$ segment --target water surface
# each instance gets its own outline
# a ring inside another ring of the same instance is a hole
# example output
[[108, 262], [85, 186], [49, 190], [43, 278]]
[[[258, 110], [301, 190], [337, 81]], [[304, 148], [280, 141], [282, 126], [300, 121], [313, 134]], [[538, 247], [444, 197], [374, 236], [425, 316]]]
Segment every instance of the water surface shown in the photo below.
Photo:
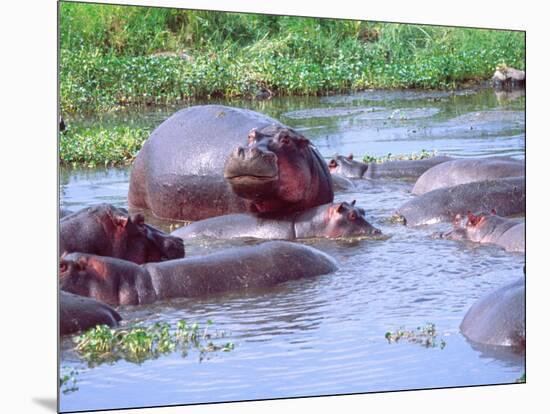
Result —
[[[201, 360], [198, 352], [191, 350], [186, 357], [173, 353], [138, 365], [123, 361], [88, 368], [72, 351], [70, 337], [62, 342], [61, 367], [78, 367], [78, 391], [61, 396], [61, 409], [65, 411], [286, 397], [487, 384], [513, 383], [525, 370], [524, 357], [507, 351], [479, 348], [469, 343], [459, 332], [459, 324], [471, 304], [481, 296], [522, 276], [523, 254], [508, 253], [496, 247], [431, 239], [430, 234], [447, 228], [445, 224], [410, 229], [387, 220], [397, 207], [411, 198], [412, 183], [400, 181], [363, 181], [351, 192], [336, 194], [336, 200], [356, 201], [366, 209], [369, 220], [390, 237], [386, 240], [315, 240], [306, 242], [334, 256], [341, 268], [333, 274], [286, 283], [271, 289], [237, 292], [196, 299], [171, 300], [148, 306], [119, 308], [126, 324], [162, 321], [174, 323], [181, 319], [204, 323], [211, 318], [216, 329], [226, 331], [236, 346], [232, 352], [216, 352]], [[498, 96], [492, 89], [457, 93], [414, 91], [368, 91], [353, 95], [312, 98], [279, 99], [266, 102], [234, 102], [230, 104], [264, 112], [303, 132], [327, 158], [336, 153], [376, 156], [433, 150], [450, 155], [469, 157], [504, 154], [523, 159], [525, 146], [524, 96]], [[105, 201], [126, 208], [129, 173], [128, 168], [61, 171], [61, 206], [74, 209]], [[412, 329], [433, 322], [446, 348], [427, 348], [409, 342], [387, 344], [385, 333], [402, 327]], [[100, 118], [73, 120], [82, 123], [117, 123], [156, 126], [176, 108], [108, 114]], [[212, 242], [195, 240], [186, 242], [188, 257], [251, 241]]]

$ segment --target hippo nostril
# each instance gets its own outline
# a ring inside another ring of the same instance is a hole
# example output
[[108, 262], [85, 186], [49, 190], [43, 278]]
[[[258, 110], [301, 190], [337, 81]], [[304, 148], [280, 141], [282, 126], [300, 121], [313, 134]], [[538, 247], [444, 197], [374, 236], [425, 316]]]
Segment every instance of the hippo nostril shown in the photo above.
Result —
[[240, 158], [244, 158], [245, 154], [245, 152], [244, 148], [240, 147], [238, 147], [236, 151], [236, 156]]

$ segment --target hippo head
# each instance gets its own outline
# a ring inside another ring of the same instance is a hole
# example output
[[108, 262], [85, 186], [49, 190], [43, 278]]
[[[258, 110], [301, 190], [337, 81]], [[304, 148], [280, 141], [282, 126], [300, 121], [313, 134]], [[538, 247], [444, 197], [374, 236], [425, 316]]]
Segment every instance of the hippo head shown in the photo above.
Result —
[[370, 236], [381, 235], [381, 231], [370, 224], [365, 217], [365, 210], [361, 208], [355, 207], [355, 199], [350, 203], [344, 202], [332, 204], [328, 207], [327, 214], [325, 218], [325, 237], [334, 238], [358, 236]]
[[185, 252], [183, 240], [177, 237], [169, 235], [145, 223], [144, 216], [140, 213], [129, 215], [125, 209], [112, 207], [103, 218], [106, 222], [103, 227], [107, 229], [107, 233], [112, 239], [113, 250], [112, 256], [140, 264], [180, 258], [184, 257]]
[[62, 255], [60, 262], [60, 288], [65, 291], [82, 296], [92, 297], [105, 303], [115, 306], [119, 305], [119, 297], [118, 290], [119, 280], [114, 280], [121, 273], [112, 271], [111, 267], [107, 266], [104, 260], [108, 259], [101, 256], [97, 256], [80, 253], [71, 253]]
[[336, 155], [328, 162], [328, 166], [329, 170], [332, 174], [337, 173], [349, 178], [361, 178], [364, 174], [368, 168], [368, 164], [362, 162], [354, 161], [353, 154], [349, 154], [348, 156]]
[[244, 147], [237, 147], [229, 157], [225, 165], [224, 176], [236, 195], [248, 201], [250, 210], [254, 212], [283, 212], [300, 211], [315, 206], [331, 202], [333, 198], [332, 184], [329, 172], [325, 163], [318, 152], [306, 138], [292, 129], [277, 125], [271, 125], [260, 130], [254, 129], [248, 134], [248, 145]]
[[482, 212], [477, 214], [473, 214], [469, 210], [466, 215], [458, 214], [455, 217], [453, 221], [453, 229], [446, 233], [441, 234], [442, 238], [457, 240], [468, 240], [476, 242], [481, 242], [484, 238], [491, 230], [492, 226], [487, 225], [489, 218], [496, 215], [496, 211], [493, 209], [490, 213]]
[[[134, 263], [120, 259], [75, 252], [68, 254], [64, 254], [60, 259], [59, 283], [61, 290], [82, 296], [90, 297], [113, 306], [132, 304], [137, 304], [148, 301], [153, 289], [145, 278], [138, 280], [143, 272], [142, 268]], [[138, 287], [142, 290], [140, 293]]]

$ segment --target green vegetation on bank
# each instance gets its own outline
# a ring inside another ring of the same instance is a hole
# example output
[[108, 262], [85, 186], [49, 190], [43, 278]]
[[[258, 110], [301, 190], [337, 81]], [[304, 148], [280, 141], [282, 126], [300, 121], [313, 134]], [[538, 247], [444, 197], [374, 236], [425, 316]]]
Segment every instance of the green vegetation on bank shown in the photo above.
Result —
[[60, 134], [59, 148], [61, 164], [65, 166], [73, 166], [84, 165], [88, 167], [126, 165], [132, 162], [151, 132], [149, 129], [141, 127], [118, 126], [106, 127], [99, 125], [88, 127], [69, 126], [67, 130]]
[[182, 100], [215, 97], [253, 97], [260, 91], [269, 91], [277, 95], [311, 95], [358, 90], [375, 87], [388, 88], [454, 88], [465, 82], [489, 79], [498, 64], [504, 63], [523, 70], [525, 57], [524, 34], [517, 32], [290, 17], [89, 4], [61, 3], [60, 97], [62, 113], [109, 111], [121, 106], [152, 104], [171, 104]]

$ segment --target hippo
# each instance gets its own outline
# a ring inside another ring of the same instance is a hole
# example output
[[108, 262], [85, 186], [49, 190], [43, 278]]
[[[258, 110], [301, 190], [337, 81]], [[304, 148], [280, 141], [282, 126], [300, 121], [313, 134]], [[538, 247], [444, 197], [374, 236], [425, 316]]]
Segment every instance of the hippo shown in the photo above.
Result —
[[177, 112], [156, 128], [140, 150], [133, 164], [130, 180], [128, 199], [130, 209], [151, 211], [156, 217], [164, 219], [193, 221], [224, 214], [250, 212], [284, 212], [300, 211], [333, 201], [332, 180], [326, 164], [315, 147], [302, 135], [271, 118], [253, 111], [218, 105], [204, 105], [190, 107]]
[[184, 241], [179, 238], [167, 234], [145, 223], [143, 215], [138, 213], [130, 215], [125, 209], [116, 207], [109, 204], [99, 204], [80, 210], [60, 220], [59, 249], [61, 255], [72, 252], [80, 252], [120, 258], [140, 264], [147, 262], [166, 260], [185, 257]]
[[117, 326], [119, 321], [122, 319], [118, 312], [109, 306], [103, 303], [93, 299], [77, 295], [63, 291], [59, 291], [59, 313], [60, 321], [59, 330], [60, 335], [66, 335], [89, 329], [97, 325], [107, 325], [111, 327]]
[[443, 221], [452, 222], [458, 213], [464, 215], [469, 211], [487, 211], [496, 210], [503, 216], [525, 214], [525, 176], [475, 182], [437, 189], [416, 197], [403, 204], [396, 212], [393, 218], [409, 226], [413, 226], [437, 223]]
[[337, 173], [350, 178], [360, 178], [373, 179], [386, 178], [409, 179], [414, 179], [420, 176], [427, 170], [436, 165], [452, 160], [453, 158], [441, 155], [417, 160], [400, 160], [388, 161], [381, 163], [366, 163], [353, 160], [353, 154], [346, 156], [337, 155], [330, 160], [328, 164], [329, 170], [332, 174]]
[[518, 351], [525, 351], [525, 279], [523, 278], [494, 291], [475, 302], [467, 312], [460, 325], [461, 332], [467, 339], [474, 343], [490, 346], [505, 347], [510, 347]]
[[412, 190], [412, 194], [420, 195], [439, 188], [448, 187], [471, 182], [489, 180], [510, 177], [520, 177], [525, 175], [525, 162], [506, 157], [491, 157], [489, 158], [455, 159], [435, 166], [429, 169], [420, 176], [416, 182]]
[[457, 240], [468, 240], [480, 243], [489, 243], [499, 245], [507, 251], [516, 252], [525, 252], [525, 222], [520, 220], [501, 217], [497, 215], [495, 209], [490, 213], [483, 212], [478, 214], [467, 213], [466, 217], [458, 213], [453, 223], [454, 227], [450, 232], [440, 234], [441, 238]]
[[172, 235], [183, 238], [206, 237], [225, 239], [239, 237], [247, 237], [265, 239], [282, 239], [291, 240], [307, 238], [334, 238], [369, 235], [380, 235], [381, 231], [370, 224], [366, 219], [364, 210], [355, 206], [355, 199], [351, 202], [331, 203], [309, 209], [304, 212], [288, 215], [268, 218], [249, 214], [239, 214], [220, 216], [198, 221], [174, 231]]
[[355, 184], [350, 179], [343, 175], [338, 173], [331, 173], [333, 192], [348, 191], [350, 191], [356, 188]]
[[181, 297], [196, 297], [242, 289], [269, 287], [285, 281], [331, 273], [338, 267], [334, 259], [322, 252], [309, 246], [283, 241], [270, 241], [258, 245], [226, 249], [203, 256], [140, 265], [119, 259], [74, 252], [63, 257], [60, 262], [60, 285], [61, 289], [80, 295], [94, 298], [113, 306], [147, 304], [157, 300]]

